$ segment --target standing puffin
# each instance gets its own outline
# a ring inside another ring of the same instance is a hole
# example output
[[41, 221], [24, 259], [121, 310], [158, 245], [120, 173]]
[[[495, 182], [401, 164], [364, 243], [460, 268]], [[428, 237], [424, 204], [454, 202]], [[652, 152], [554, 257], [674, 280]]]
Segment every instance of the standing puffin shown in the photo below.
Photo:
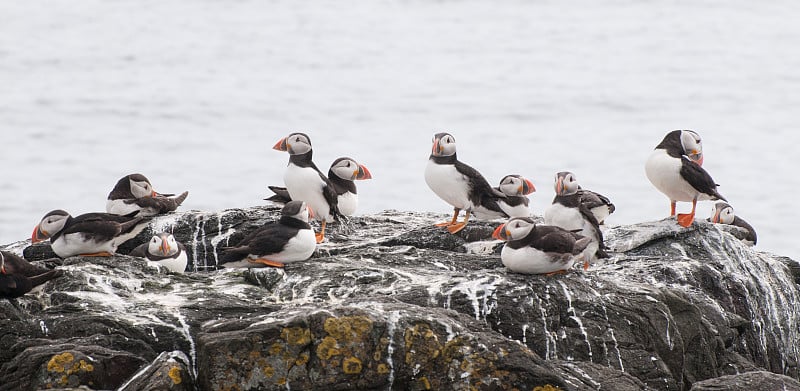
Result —
[[[434, 136], [432, 150], [425, 172], [425, 180], [429, 187], [441, 198], [454, 207], [454, 213], [451, 221], [437, 224], [435, 225], [446, 227], [449, 232], [455, 234], [466, 226], [472, 213], [476, 213], [482, 218], [499, 218], [508, 216], [498, 204], [498, 200], [506, 198], [504, 194], [498, 190], [491, 187], [486, 180], [478, 171], [457, 159], [455, 138], [448, 133], [439, 133]], [[460, 210], [465, 210], [464, 222], [456, 223]]]
[[558, 172], [555, 178], [555, 189], [556, 195], [550, 207], [545, 210], [544, 218], [545, 224], [557, 226], [567, 230], [576, 232], [593, 240], [589, 247], [588, 254], [593, 254], [598, 258], [607, 258], [602, 232], [599, 227], [599, 223], [587, 205], [581, 202], [581, 197], [578, 191], [579, 186], [574, 174], [570, 172]]
[[648, 178], [653, 185], [670, 199], [671, 211], [669, 216], [676, 216], [676, 201], [692, 202], [692, 209], [690, 213], [677, 215], [678, 223], [684, 227], [690, 226], [694, 219], [697, 200], [726, 200], [717, 190], [717, 185], [710, 175], [701, 167], [702, 161], [702, 150], [700, 137], [692, 130], [675, 130], [668, 133], [658, 145], [648, 159], [645, 165], [645, 171]]
[[745, 236], [744, 241], [751, 245], [755, 245], [757, 242], [757, 235], [755, 229], [743, 219], [736, 215], [732, 206], [725, 202], [717, 202], [715, 205], [712, 216], [709, 221], [716, 224], [726, 224], [736, 226], [744, 229], [747, 231], [747, 235]]
[[110, 256], [115, 253], [118, 246], [128, 240], [133, 238], [146, 227], [147, 223], [142, 217], [121, 216], [107, 213], [89, 213], [73, 217], [64, 210], [55, 210], [46, 214], [34, 229], [31, 240], [33, 244], [49, 239], [53, 250], [59, 257], [64, 258], [76, 255], [89, 256]]
[[120, 179], [107, 197], [106, 212], [118, 215], [129, 215], [136, 211], [135, 216], [152, 216], [173, 211], [187, 198], [189, 192], [184, 192], [176, 197], [171, 194], [161, 194], [156, 192], [147, 178], [143, 174], [134, 173], [126, 176]]
[[185, 247], [182, 243], [178, 242], [171, 233], [163, 232], [153, 236], [150, 241], [135, 248], [129, 255], [132, 256], [144, 258], [166, 268], [171, 271], [177, 273], [183, 273], [188, 263], [188, 258]]
[[334, 185], [316, 166], [312, 160], [312, 147], [309, 137], [303, 133], [293, 133], [274, 144], [273, 149], [288, 152], [290, 156], [288, 165], [284, 175], [284, 183], [291, 200], [305, 201], [312, 210], [316, 219], [321, 221], [320, 232], [315, 235], [317, 243], [323, 242], [324, 238], [326, 223], [338, 219], [340, 212], [338, 208], [338, 199]]
[[501, 181], [499, 186], [495, 189], [506, 195], [506, 198], [498, 200], [498, 204], [503, 211], [510, 217], [526, 217], [530, 216], [529, 199], [525, 196], [536, 191], [533, 183], [529, 180], [519, 175], [506, 175]]
[[4, 251], [0, 251], [0, 298], [12, 299], [20, 297], [29, 292], [34, 288], [52, 279], [60, 276], [65, 273], [61, 270], [53, 270], [33, 265], [29, 263], [24, 259], [12, 253]]
[[[342, 157], [335, 160], [330, 167], [328, 174], [328, 178], [333, 185], [337, 195], [337, 203], [341, 215], [350, 216], [354, 214], [358, 204], [358, 200], [357, 189], [354, 181], [371, 179], [372, 177], [367, 167], [356, 162], [353, 158]], [[267, 187], [276, 194], [264, 199], [272, 202], [284, 204], [292, 200], [285, 187], [271, 186]]]
[[273, 222], [269, 222], [246, 237], [235, 247], [226, 248], [220, 255], [220, 265], [227, 267], [262, 267], [266, 266], [281, 267], [286, 263], [306, 260], [313, 254], [317, 243], [313, 230], [308, 223], [309, 215], [309, 209], [304, 201], [290, 201], [282, 208], [280, 220]]
[[[553, 274], [569, 270], [576, 260], [580, 260], [584, 258], [582, 254], [587, 247], [591, 243], [591, 239], [556, 226], [542, 225], [536, 225], [530, 217], [518, 217], [511, 219], [506, 223], [499, 226], [493, 233], [493, 237], [500, 240], [507, 241], [501, 251], [501, 261], [508, 269], [518, 273], [531, 274]], [[584, 269], [588, 268], [588, 262], [584, 259]]]

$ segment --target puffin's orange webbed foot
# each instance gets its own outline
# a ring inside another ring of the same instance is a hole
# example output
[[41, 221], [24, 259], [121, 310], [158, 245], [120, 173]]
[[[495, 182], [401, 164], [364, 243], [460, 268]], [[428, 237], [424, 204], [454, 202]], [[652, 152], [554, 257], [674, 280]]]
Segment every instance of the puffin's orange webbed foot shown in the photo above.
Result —
[[315, 233], [316, 243], [322, 243], [324, 239], [324, 233], [322, 232], [317, 232], [319, 233]]
[[688, 214], [678, 214], [677, 216], [677, 220], [679, 224], [683, 227], [687, 227], [691, 226], [694, 220], [695, 215], [694, 213], [690, 213]]
[[257, 259], [248, 259], [248, 262], [253, 263], [259, 263], [267, 266], [279, 268], [283, 268], [285, 266], [282, 262], [274, 261], [267, 259], [263, 258], [259, 258]]
[[447, 226], [447, 230], [452, 234], [455, 234], [459, 232], [466, 227], [467, 223], [458, 223]]
[[547, 273], [543, 274], [548, 277], [561, 274], [566, 274], [567, 272], [567, 270], [565, 269], [561, 270], [558, 270], [553, 272]]

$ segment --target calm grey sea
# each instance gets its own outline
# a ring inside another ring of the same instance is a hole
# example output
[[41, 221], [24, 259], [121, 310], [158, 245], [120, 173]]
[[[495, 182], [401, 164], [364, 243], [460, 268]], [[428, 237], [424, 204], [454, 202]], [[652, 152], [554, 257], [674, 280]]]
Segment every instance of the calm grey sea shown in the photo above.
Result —
[[[698, 131], [705, 141], [705, 166], [739, 214], [759, 230], [759, 249], [799, 258], [797, 191], [798, 141], [800, 5], [791, 1], [572, 1], [359, 1], [355, 2], [275, 0], [152, 1], [56, 1], [0, 3], [0, 244], [25, 239], [45, 212], [59, 207], [75, 214], [103, 210], [107, 194], [120, 176], [143, 172], [161, 192], [191, 191], [183, 208], [213, 211], [264, 204], [268, 184], [280, 184], [288, 156], [270, 148], [291, 131], [305, 131], [312, 137], [317, 165], [325, 169], [336, 156], [352, 156], [369, 167], [375, 179], [359, 184], [362, 214], [389, 209], [451, 212], [427, 187], [422, 176], [434, 132], [448, 131], [456, 136], [460, 159], [478, 169], [494, 184], [507, 173], [519, 173], [534, 181], [533, 210], [540, 215], [553, 198], [552, 179], [555, 171], [573, 170], [584, 187], [609, 195], [618, 207], [607, 223], [617, 225], [664, 218], [669, 212], [668, 200], [648, 183], [642, 165], [653, 148], [670, 129], [688, 128]], [[710, 215], [711, 203], [699, 204], [699, 218]]]

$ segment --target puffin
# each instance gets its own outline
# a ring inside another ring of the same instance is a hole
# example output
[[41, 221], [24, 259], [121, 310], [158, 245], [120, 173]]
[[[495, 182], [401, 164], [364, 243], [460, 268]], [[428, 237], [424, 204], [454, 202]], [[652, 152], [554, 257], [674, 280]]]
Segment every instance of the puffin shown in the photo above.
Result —
[[588, 262], [583, 253], [592, 241], [591, 239], [556, 226], [544, 225], [537, 225], [530, 217], [516, 217], [497, 227], [493, 233], [493, 238], [506, 242], [501, 252], [501, 260], [504, 266], [514, 272], [528, 274], [544, 274], [549, 275], [567, 272], [575, 262], [583, 260], [584, 264], [584, 269], [588, 268]]
[[173, 211], [188, 197], [188, 190], [173, 198], [174, 194], [161, 194], [156, 192], [148, 179], [142, 174], [136, 173], [125, 176], [118, 181], [107, 197], [106, 212], [118, 215], [128, 215], [136, 211], [135, 216], [152, 216]]
[[582, 203], [580, 195], [578, 191], [579, 185], [574, 174], [567, 171], [556, 173], [554, 186], [556, 194], [551, 205], [545, 210], [544, 217], [545, 224], [557, 226], [570, 231], [578, 233], [593, 240], [588, 247], [588, 254], [601, 258], [607, 258], [602, 232], [595, 216], [586, 204]]
[[726, 224], [736, 226], [744, 229], [748, 232], [744, 239], [745, 242], [750, 245], [755, 245], [757, 242], [757, 235], [755, 229], [743, 219], [736, 215], [732, 206], [725, 202], [716, 202], [714, 208], [712, 215], [708, 220], [713, 223], [718, 224]]
[[337, 220], [340, 215], [337, 193], [333, 184], [317, 167], [312, 160], [312, 145], [309, 137], [303, 133], [293, 133], [277, 142], [272, 149], [288, 152], [290, 156], [288, 165], [284, 175], [284, 183], [291, 200], [305, 201], [311, 209], [315, 218], [321, 222], [320, 232], [315, 235], [317, 243], [321, 243], [324, 239], [326, 223]]
[[110, 256], [114, 254], [119, 245], [139, 234], [147, 225], [145, 218], [132, 216], [135, 212], [125, 216], [105, 213], [88, 213], [73, 217], [67, 212], [63, 210], [54, 210], [47, 213], [33, 230], [31, 242], [36, 243], [49, 239], [53, 250], [59, 257], [64, 258], [76, 255], [89, 256]]
[[284, 267], [285, 263], [308, 260], [316, 249], [317, 241], [313, 230], [308, 223], [309, 216], [313, 214], [305, 202], [295, 200], [287, 203], [281, 210], [281, 218], [277, 221], [269, 222], [248, 235], [234, 247], [225, 248], [219, 258], [220, 265], [226, 267]]
[[[357, 189], [354, 181], [371, 179], [372, 177], [370, 172], [365, 165], [360, 164], [351, 158], [345, 157], [340, 157], [333, 162], [330, 167], [328, 173], [328, 178], [333, 185], [337, 195], [337, 202], [340, 214], [344, 216], [351, 216], [355, 213], [358, 203]], [[291, 201], [291, 197], [285, 187], [271, 186], [267, 187], [273, 191], [273, 195], [265, 199], [266, 200], [281, 204]]]
[[177, 273], [183, 273], [186, 269], [188, 262], [188, 258], [185, 247], [182, 243], [178, 242], [172, 234], [167, 232], [162, 232], [153, 236], [149, 242], [142, 244], [131, 251], [129, 255], [144, 258], [166, 268], [171, 271]]
[[533, 183], [529, 180], [519, 175], [514, 174], [507, 175], [501, 179], [499, 186], [494, 188], [506, 195], [506, 198], [502, 198], [498, 200], [498, 204], [508, 217], [526, 217], [530, 216], [529, 199], [525, 196], [536, 191]]
[[20, 297], [29, 292], [34, 288], [50, 280], [58, 277], [64, 274], [63, 270], [51, 269], [36, 266], [28, 262], [24, 259], [10, 252], [4, 251], [0, 251], [0, 298], [12, 299]]
[[675, 130], [668, 133], [655, 149], [645, 163], [645, 172], [650, 182], [670, 199], [670, 216], [676, 216], [676, 201], [692, 202], [692, 209], [689, 214], [677, 214], [677, 222], [684, 227], [689, 227], [694, 220], [697, 200], [720, 200], [727, 201], [717, 190], [717, 185], [708, 172], [702, 168], [702, 152], [700, 136], [695, 132], [690, 130]]
[[[439, 197], [455, 208], [452, 221], [436, 224], [436, 226], [445, 227], [450, 233], [454, 234], [462, 230], [467, 224], [472, 213], [482, 219], [505, 218], [509, 217], [500, 206], [498, 200], [508, 198], [502, 192], [490, 186], [486, 179], [475, 169], [457, 159], [455, 138], [450, 133], [436, 133], [433, 139], [432, 151], [425, 170], [425, 180], [430, 189]], [[463, 222], [457, 223], [458, 216], [461, 210], [465, 210], [465, 216]]]
[[585, 205], [592, 213], [597, 221], [600, 225], [604, 224], [604, 220], [612, 213], [615, 211], [615, 205], [606, 197], [596, 192], [578, 187], [578, 192], [581, 204]]

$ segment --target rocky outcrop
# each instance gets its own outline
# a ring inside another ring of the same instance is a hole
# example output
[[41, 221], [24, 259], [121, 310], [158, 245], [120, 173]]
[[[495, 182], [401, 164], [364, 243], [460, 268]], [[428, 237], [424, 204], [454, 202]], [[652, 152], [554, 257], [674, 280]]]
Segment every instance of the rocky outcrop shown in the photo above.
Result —
[[508, 272], [499, 261], [499, 242], [489, 239], [496, 224], [473, 223], [456, 236], [431, 226], [447, 216], [389, 211], [329, 227], [329, 239], [310, 260], [279, 269], [217, 270], [217, 252], [279, 213], [276, 207], [258, 207], [217, 213], [185, 212], [155, 218], [145, 232], [119, 249], [122, 254], [148, 239], [154, 232], [171, 231], [186, 245], [192, 273], [173, 274], [133, 257], [47, 259], [49, 247], [22, 242], [8, 247], [34, 261], [64, 270], [65, 275], [15, 301], [0, 301], [0, 390], [78, 387], [132, 390], [146, 389], [377, 390], [512, 390], [686, 390], [733, 376], [766, 371], [786, 380], [799, 379], [800, 295], [792, 271], [793, 261], [754, 250], [738, 241], [736, 228], [699, 222], [685, 229], [670, 220], [604, 229], [613, 257], [584, 270], [553, 277], [521, 275]]

